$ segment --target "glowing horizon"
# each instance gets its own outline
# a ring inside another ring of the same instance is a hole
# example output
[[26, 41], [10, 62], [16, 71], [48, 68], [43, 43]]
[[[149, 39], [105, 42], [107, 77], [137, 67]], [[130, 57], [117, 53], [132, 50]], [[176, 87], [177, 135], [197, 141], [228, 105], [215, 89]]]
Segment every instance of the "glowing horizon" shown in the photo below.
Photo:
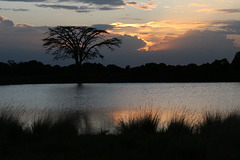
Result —
[[[204, 46], [198, 48], [204, 48], [209, 47], [205, 50], [213, 50], [215, 55], [215, 59], [222, 56], [216, 56], [218, 51], [217, 45], [208, 46], [207, 41], [211, 39], [217, 43], [218, 39], [221, 38], [221, 43], [226, 45], [225, 49], [221, 49], [222, 52], [231, 52], [231, 55], [225, 57], [233, 57], [234, 52], [239, 48], [240, 44], [240, 21], [239, 17], [240, 11], [238, 0], [200, 0], [194, 1], [184, 0], [180, 1], [176, 0], [167, 1], [159, 0], [141, 0], [137, 1], [123, 0], [114, 0], [110, 1], [104, 0], [75, 0], [71, 1], [63, 0], [62, 1], [56, 0], [49, 1], [43, 0], [0, 0], [0, 36], [5, 37], [9, 35], [7, 38], [0, 38], [1, 45], [4, 49], [5, 55], [13, 48], [17, 50], [19, 47], [24, 50], [28, 50], [32, 49], [42, 51], [41, 44], [42, 33], [46, 32], [47, 28], [61, 25], [90, 26], [106, 30], [110, 33], [115, 36], [125, 37], [130, 36], [132, 46], [135, 45], [137, 46], [127, 52], [142, 53], [148, 53], [155, 52], [161, 55], [163, 51], [186, 50], [190, 53], [187, 43], [196, 42], [189, 47], [197, 45]], [[30, 43], [33, 47], [30, 47], [23, 42]], [[206, 37], [208, 35], [215, 36], [216, 40], [212, 37]], [[213, 58], [211, 54], [209, 59]], [[12, 37], [15, 33], [16, 37]], [[30, 40], [34, 38], [34, 42]], [[191, 38], [190, 42], [187, 38]], [[13, 42], [14, 46], [9, 42]], [[129, 45], [127, 48], [131, 48]], [[200, 35], [207, 34], [204, 36]], [[7, 47], [12, 46], [12, 48]]]

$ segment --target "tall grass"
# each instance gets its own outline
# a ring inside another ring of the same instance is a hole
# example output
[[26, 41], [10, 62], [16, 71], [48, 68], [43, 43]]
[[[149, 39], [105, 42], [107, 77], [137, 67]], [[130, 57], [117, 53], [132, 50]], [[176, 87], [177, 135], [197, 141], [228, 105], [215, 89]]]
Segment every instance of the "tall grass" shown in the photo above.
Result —
[[3, 108], [5, 109], [0, 110], [0, 137], [1, 141], [11, 141], [11, 140], [19, 138], [19, 136], [21, 136], [23, 132], [23, 122], [20, 121], [20, 118], [18, 114], [12, 110], [7, 108]]
[[236, 111], [236, 112], [229, 113], [225, 115], [218, 113], [205, 113], [204, 119], [202, 123], [198, 126], [198, 131], [202, 136], [214, 138], [222, 138], [224, 139], [238, 137], [240, 134], [240, 116], [239, 112]]
[[194, 133], [194, 126], [193, 126], [186, 122], [185, 117], [183, 116], [179, 117], [173, 117], [168, 124], [167, 127], [162, 129], [161, 132], [169, 135], [176, 135], [174, 136], [181, 135], [188, 135]]
[[130, 134], [149, 133], [157, 133], [158, 131], [158, 127], [160, 122], [160, 118], [158, 114], [153, 112], [152, 109], [140, 109], [138, 112], [132, 115], [131, 115], [127, 118], [123, 118], [123, 117], [119, 119], [117, 124], [116, 129], [118, 134]]
[[72, 112], [68, 111], [63, 114], [61, 114], [56, 117], [54, 117], [48, 114], [43, 117], [41, 117], [33, 122], [33, 124], [29, 127], [31, 127], [31, 131], [33, 135], [38, 137], [41, 136], [59, 136], [65, 136], [65, 138], [77, 136], [79, 132], [79, 128], [78, 125], [79, 121], [78, 112]]
[[234, 112], [226, 114], [214, 113], [205, 113], [201, 122], [193, 124], [189, 124], [184, 115], [179, 117], [173, 117], [166, 126], [162, 125], [161, 115], [150, 109], [146, 109], [140, 110], [137, 114], [128, 116], [128, 118], [120, 118], [116, 125], [117, 134], [93, 134], [88, 131], [91, 126], [86, 127], [89, 123], [87, 116], [83, 111], [64, 110], [56, 114], [49, 112], [35, 119], [30, 125], [26, 125], [15, 111], [8, 109], [2, 109], [0, 112], [0, 159], [93, 159], [187, 159], [205, 159], [240, 159], [240, 112]]
[[23, 134], [28, 134], [38, 138], [43, 137], [64, 137], [66, 138], [79, 136], [77, 135], [82, 134], [91, 133], [91, 124], [88, 117], [87, 113], [79, 110], [63, 109], [59, 111], [49, 110], [37, 116], [34, 116], [33, 120], [29, 120], [23, 121], [21, 115], [23, 115], [24, 110], [12, 109], [9, 107], [0, 109], [0, 138], [5, 140], [5, 136], [15, 138]]

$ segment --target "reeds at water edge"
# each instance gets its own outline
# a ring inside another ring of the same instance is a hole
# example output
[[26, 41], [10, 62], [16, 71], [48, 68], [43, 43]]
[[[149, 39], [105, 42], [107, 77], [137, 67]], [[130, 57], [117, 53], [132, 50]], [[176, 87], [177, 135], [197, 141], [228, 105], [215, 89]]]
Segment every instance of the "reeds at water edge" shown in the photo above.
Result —
[[152, 110], [141, 110], [135, 115], [130, 115], [127, 119], [121, 118], [117, 122], [115, 127], [116, 133], [109, 133], [103, 130], [96, 133], [90, 132], [92, 127], [87, 117], [87, 113], [77, 110], [65, 110], [56, 114], [47, 111], [42, 117], [38, 117], [28, 124], [22, 120], [18, 113], [10, 109], [2, 109], [0, 112], [0, 158], [3, 159], [68, 159], [175, 159], [194, 159], [198, 160], [213, 159], [240, 159], [240, 113], [236, 111], [227, 114], [215, 113], [203, 113], [203, 118], [201, 122], [193, 124], [187, 123], [186, 116], [174, 117], [162, 128], [161, 114], [157, 113]]

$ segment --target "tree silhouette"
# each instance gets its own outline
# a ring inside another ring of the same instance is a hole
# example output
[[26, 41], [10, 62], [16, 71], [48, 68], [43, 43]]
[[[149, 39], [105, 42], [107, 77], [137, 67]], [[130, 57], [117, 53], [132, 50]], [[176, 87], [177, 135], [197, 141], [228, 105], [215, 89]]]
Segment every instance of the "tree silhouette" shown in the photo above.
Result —
[[103, 58], [103, 55], [100, 53], [99, 48], [106, 47], [111, 50], [114, 50], [113, 46], [114, 47], [120, 47], [121, 41], [120, 39], [116, 38], [112, 38], [108, 36], [108, 32], [104, 30], [99, 30], [95, 28], [83, 26], [58, 26], [53, 28], [49, 28], [49, 30], [47, 33], [47, 37], [43, 39], [44, 44], [43, 45], [44, 48], [46, 48], [46, 53], [48, 54], [52, 54], [56, 60], [61, 59], [65, 59], [70, 58], [74, 59], [76, 64], [78, 68], [78, 75], [80, 75], [82, 63], [86, 60], [93, 59], [98, 57]]
[[240, 51], [236, 53], [232, 62], [232, 65], [235, 66], [240, 67]]

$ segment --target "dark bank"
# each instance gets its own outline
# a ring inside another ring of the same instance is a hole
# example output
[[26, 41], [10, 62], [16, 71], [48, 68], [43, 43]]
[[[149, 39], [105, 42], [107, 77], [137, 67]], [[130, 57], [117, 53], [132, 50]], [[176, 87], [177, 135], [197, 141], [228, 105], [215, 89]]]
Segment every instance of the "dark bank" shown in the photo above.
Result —
[[148, 63], [144, 65], [133, 67], [127, 66], [124, 68], [114, 65], [109, 65], [105, 66], [101, 64], [97, 63], [84, 63], [81, 68], [81, 74], [76, 77], [76, 72], [78, 72], [78, 68], [77, 65], [61, 66], [55, 65], [57, 66], [46, 65], [40, 62], [33, 60], [33, 61], [17, 63], [11, 60], [6, 63], [0, 63], [0, 84], [21, 84], [54, 83], [77, 83], [80, 75], [82, 83], [105, 83], [140, 82], [240, 82], [240, 51], [235, 56], [231, 63], [227, 59], [217, 60], [211, 63], [207, 63], [200, 65], [193, 64], [185, 65], [177, 65], [175, 66], [162, 63], [157, 64], [155, 63]]

